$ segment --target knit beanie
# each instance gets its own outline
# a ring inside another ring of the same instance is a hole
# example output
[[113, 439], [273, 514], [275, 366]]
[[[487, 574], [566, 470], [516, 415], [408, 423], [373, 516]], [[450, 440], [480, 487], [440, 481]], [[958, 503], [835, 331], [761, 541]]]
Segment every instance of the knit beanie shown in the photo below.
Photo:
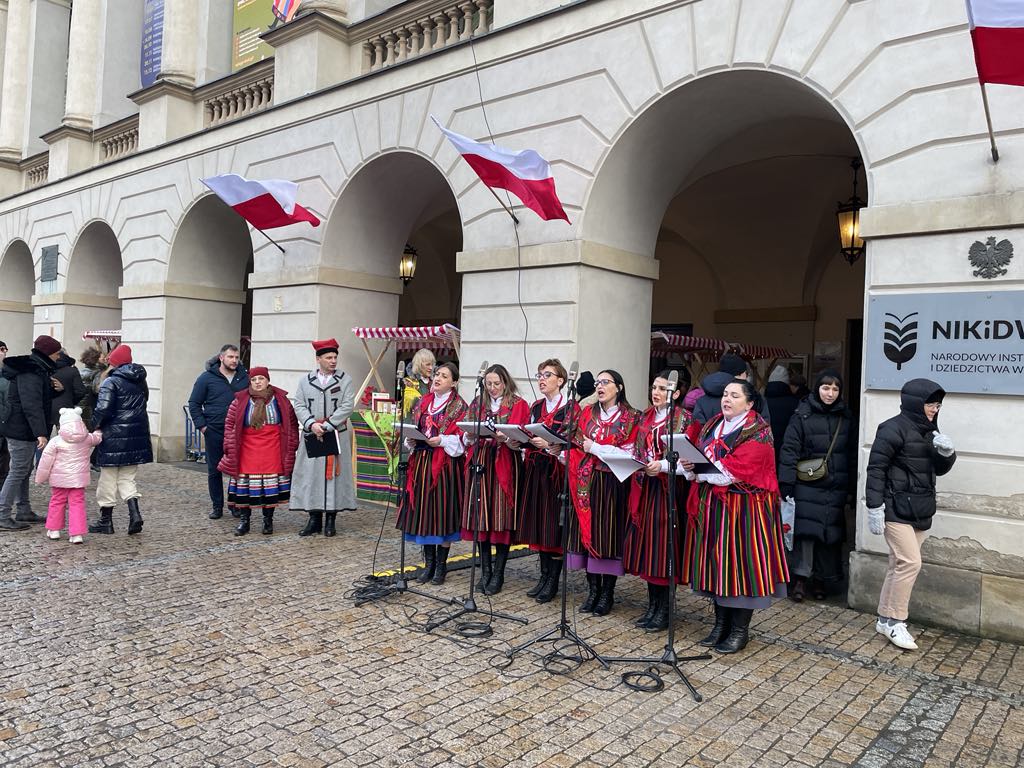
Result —
[[732, 353], [726, 353], [719, 359], [719, 371], [727, 373], [735, 376], [739, 376], [747, 371], [747, 364], [739, 355]]
[[258, 366], [249, 369], [249, 375], [250, 379], [251, 379], [257, 376], [262, 376], [270, 380], [270, 376], [268, 368], [262, 366]]
[[43, 354], [48, 356], [58, 352], [63, 348], [61, 342], [48, 335], [40, 335], [35, 340], [33, 344], [33, 348]]
[[119, 344], [108, 356], [108, 363], [113, 368], [133, 362], [132, 355], [132, 351], [130, 346], [126, 344]]

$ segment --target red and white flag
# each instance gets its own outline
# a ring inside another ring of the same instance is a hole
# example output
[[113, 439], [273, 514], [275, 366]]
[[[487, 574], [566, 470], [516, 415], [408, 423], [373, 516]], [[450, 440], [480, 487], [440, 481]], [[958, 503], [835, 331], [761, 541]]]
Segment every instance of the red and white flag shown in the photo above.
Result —
[[298, 184], [284, 180], [249, 180], [237, 174], [226, 174], [200, 180], [204, 184], [256, 229], [262, 230], [280, 227], [301, 222], [308, 222], [314, 227], [319, 226], [320, 220], [312, 213], [296, 202]]
[[979, 78], [982, 83], [1003, 84], [1024, 86], [1024, 0], [967, 0], [967, 10]]
[[535, 212], [544, 220], [564, 219], [569, 220], [557, 196], [549, 163], [535, 151], [529, 149], [516, 152], [490, 144], [480, 143], [444, 128], [432, 115], [432, 120], [488, 187], [504, 189], [517, 196], [523, 204]]

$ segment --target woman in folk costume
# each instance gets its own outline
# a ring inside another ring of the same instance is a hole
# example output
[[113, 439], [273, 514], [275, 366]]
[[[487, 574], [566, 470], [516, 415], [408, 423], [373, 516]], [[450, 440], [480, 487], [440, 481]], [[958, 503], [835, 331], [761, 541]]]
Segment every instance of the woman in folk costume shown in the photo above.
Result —
[[[299, 443], [292, 483], [290, 510], [308, 512], [308, 522], [299, 535], [308, 536], [322, 532], [325, 537], [335, 536], [337, 511], [356, 509], [355, 492], [352, 467], [352, 451], [348, 421], [354, 409], [355, 386], [350, 376], [337, 370], [339, 344], [334, 338], [311, 342], [316, 354], [317, 368], [301, 378], [291, 399], [303, 436]], [[337, 434], [340, 454], [310, 458], [304, 440], [311, 435], [320, 440], [333, 431]]]
[[[503, 587], [505, 568], [514, 532], [519, 528], [518, 500], [522, 465], [521, 452], [510, 447], [508, 438], [498, 431], [498, 438], [483, 437], [476, 443], [474, 435], [466, 433], [467, 454], [466, 459], [468, 473], [475, 458], [483, 469], [479, 479], [479, 511], [468, 492], [472, 487], [472, 475], [467, 473], [466, 484], [467, 493], [462, 520], [462, 539], [472, 541], [475, 531], [480, 548], [483, 594], [497, 594]], [[483, 423], [525, 425], [529, 416], [529, 409], [525, 400], [518, 395], [515, 384], [505, 366], [493, 365], [485, 371], [483, 403], [478, 399], [471, 404], [466, 421], [476, 421], [478, 417]], [[497, 550], [492, 562], [491, 544]]]
[[239, 536], [249, 533], [252, 509], [262, 509], [263, 519], [262, 534], [273, 534], [273, 518], [275, 507], [288, 505], [298, 439], [298, 428], [295, 413], [286, 391], [271, 385], [268, 368], [256, 366], [249, 370], [249, 387], [237, 393], [229, 406], [225, 420], [224, 453], [217, 469], [229, 476], [228, 504], [240, 511], [241, 520], [234, 533]]
[[[629, 506], [630, 513], [623, 549], [623, 567], [626, 572], [638, 576], [647, 582], [649, 602], [645, 612], [634, 625], [652, 632], [667, 629], [669, 612], [668, 566], [669, 514], [669, 482], [675, 482], [676, 517], [675, 522], [677, 536], [674, 543], [674, 566], [676, 582], [681, 584], [681, 549], [679, 545], [685, 526], [685, 515], [679, 515], [678, 510], [685, 508], [685, 490], [679, 465], [670, 473], [667, 460], [662, 458], [666, 447], [661, 437], [687, 432], [693, 418], [677, 401], [671, 429], [668, 424], [668, 393], [670, 372], [666, 370], [658, 374], [651, 386], [651, 406], [642, 416], [634, 446], [634, 456], [646, 465], [645, 471], [635, 473], [631, 479]], [[673, 391], [673, 399], [679, 401], [681, 389]]]
[[784, 551], [773, 442], [769, 423], [752, 409], [757, 394], [750, 382], [735, 378], [723, 389], [721, 413], [713, 416], [703, 428], [691, 427], [691, 437], [709, 460], [709, 465], [695, 468], [690, 462], [681, 462], [688, 479], [697, 481], [691, 487], [687, 509], [690, 518], [685, 541], [683, 576], [696, 592], [715, 600], [715, 624], [709, 635], [699, 643], [722, 653], [734, 653], [747, 646], [749, 624], [754, 610], [768, 608], [773, 598], [784, 598], [789, 577]]
[[628, 404], [622, 375], [612, 370], [602, 370], [595, 381], [598, 403], [582, 411], [574, 434], [573, 447], [569, 455], [569, 482], [575, 513], [568, 521], [567, 552], [567, 568], [587, 570], [588, 594], [579, 610], [603, 616], [610, 612], [614, 602], [614, 590], [617, 577], [624, 574], [622, 557], [628, 507], [629, 481], [621, 483], [601, 459], [616, 455], [632, 458], [641, 414]]
[[445, 363], [435, 368], [433, 390], [421, 398], [414, 409], [410, 423], [416, 424], [428, 440], [415, 441], [409, 461], [406, 491], [399, 510], [397, 526], [408, 540], [423, 546], [425, 569], [418, 579], [420, 583], [444, 584], [450, 544], [460, 538], [460, 520], [464, 499], [465, 470], [463, 434], [456, 423], [465, 420], [468, 407], [456, 390], [460, 374], [453, 363]]
[[[540, 573], [538, 583], [525, 593], [541, 603], [550, 602], [557, 594], [563, 562], [560, 494], [563, 489], [565, 478], [564, 468], [558, 459], [561, 448], [535, 436], [525, 447], [524, 469], [520, 503], [522, 512], [517, 541], [526, 544], [539, 553]], [[568, 379], [567, 371], [558, 359], [548, 359], [539, 364], [536, 377], [542, 397], [531, 405], [528, 422], [533, 424], [542, 423], [551, 432], [561, 435], [569, 420], [576, 421], [579, 411], [578, 404], [567, 400], [562, 391]]]

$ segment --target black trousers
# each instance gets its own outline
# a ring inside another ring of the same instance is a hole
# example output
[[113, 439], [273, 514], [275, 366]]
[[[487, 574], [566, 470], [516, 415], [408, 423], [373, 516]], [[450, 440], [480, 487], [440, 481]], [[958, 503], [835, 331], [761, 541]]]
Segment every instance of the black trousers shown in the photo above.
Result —
[[223, 474], [216, 468], [223, 456], [224, 435], [208, 425], [204, 435], [207, 464], [209, 493], [213, 509], [223, 510], [224, 505]]

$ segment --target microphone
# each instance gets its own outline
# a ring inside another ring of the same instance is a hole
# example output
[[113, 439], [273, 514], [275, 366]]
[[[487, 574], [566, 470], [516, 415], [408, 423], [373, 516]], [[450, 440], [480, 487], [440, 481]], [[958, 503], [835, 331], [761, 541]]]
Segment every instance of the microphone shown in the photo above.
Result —
[[484, 360], [481, 364], [480, 368], [478, 372], [478, 379], [483, 379], [489, 366], [488, 360]]
[[677, 370], [673, 370], [669, 373], [667, 391], [670, 397], [677, 389], [678, 387], [679, 372]]
[[405, 373], [405, 366], [400, 359], [397, 363], [396, 376], [396, 380], [400, 380], [404, 379]]
[[579, 365], [578, 361], [573, 361], [568, 372], [568, 380], [571, 382], [575, 382], [578, 376], [579, 370]]

